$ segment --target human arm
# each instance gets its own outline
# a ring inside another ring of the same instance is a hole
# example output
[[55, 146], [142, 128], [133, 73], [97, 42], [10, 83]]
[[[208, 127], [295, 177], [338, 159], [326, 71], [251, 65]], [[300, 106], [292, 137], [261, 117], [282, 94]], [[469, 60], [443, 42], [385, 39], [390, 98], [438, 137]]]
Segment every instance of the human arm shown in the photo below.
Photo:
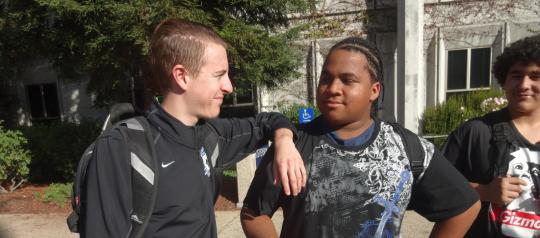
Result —
[[283, 191], [286, 195], [291, 195], [291, 191], [295, 197], [301, 191], [302, 187], [305, 187], [307, 177], [304, 164], [300, 154], [296, 148], [293, 139], [293, 132], [288, 129], [283, 128], [276, 130], [274, 138], [275, 149], [274, 156], [275, 163], [273, 163], [274, 185], [277, 185], [279, 181], [282, 181]]
[[274, 187], [272, 174], [273, 168], [273, 163], [272, 154], [275, 147], [271, 146], [268, 152], [264, 157], [261, 163], [258, 167], [247, 194], [243, 202], [243, 207], [240, 218], [242, 226], [247, 237], [277, 237], [277, 233], [270, 218], [278, 208], [284, 204], [281, 196], [282, 190], [280, 185]]
[[430, 237], [436, 238], [440, 237], [443, 238], [450, 238], [454, 237], [459, 238], [464, 237], [464, 236], [470, 227], [472, 223], [476, 218], [477, 215], [480, 210], [481, 205], [479, 201], [477, 201], [470, 207], [465, 211], [455, 216], [448, 219], [442, 221], [436, 222], [431, 232]]
[[132, 205], [131, 194], [131, 180], [129, 159], [129, 153], [121, 136], [116, 130], [99, 137], [96, 141], [92, 157], [88, 166], [86, 191], [83, 195], [83, 199], [86, 198], [86, 213], [85, 217], [81, 219], [84, 228], [81, 232], [81, 237], [127, 237], [131, 229], [130, 213]]
[[263, 215], [257, 215], [255, 212], [248, 208], [243, 208], [240, 215], [242, 227], [245, 234], [247, 238], [278, 238], [277, 232], [270, 217], [267, 215], [261, 214]]
[[[468, 182], [441, 154], [437, 149], [431, 148], [427, 154], [426, 159], [427, 167], [422, 176], [414, 185], [410, 206], [421, 215], [433, 222], [437, 223], [432, 232], [432, 237], [444, 237], [451, 231], [451, 237], [462, 237], [468, 230], [476, 218], [479, 211], [479, 201], [478, 194], [470, 187]], [[423, 144], [427, 147], [432, 147], [433, 145], [424, 141]]]
[[479, 194], [481, 202], [490, 202], [502, 206], [510, 202], [517, 197], [521, 191], [521, 186], [525, 186], [526, 182], [521, 179], [507, 176], [503, 177], [492, 177], [494, 165], [496, 158], [490, 158], [491, 137], [493, 137], [487, 125], [478, 120], [474, 120], [464, 124], [449, 135], [448, 139], [443, 148], [443, 152], [445, 156], [469, 181], [470, 186]]
[[289, 119], [278, 113], [259, 113], [254, 118], [240, 119], [235, 118], [229, 119], [208, 120], [210, 124], [222, 138], [222, 153], [219, 158], [222, 167], [229, 167], [233, 165], [238, 161], [246, 157], [247, 155], [268, 142], [268, 140], [272, 140], [276, 148], [274, 156], [275, 160], [276, 181], [281, 180], [284, 190], [288, 194], [297, 194], [305, 184], [306, 178], [306, 174], [303, 162], [294, 144], [295, 129]]
[[477, 191], [480, 197], [481, 201], [491, 202], [492, 203], [501, 206], [503, 206], [509, 203], [513, 200], [518, 197], [522, 190], [521, 186], [525, 186], [528, 184], [524, 180], [514, 177], [506, 176], [508, 177], [500, 177], [494, 178], [491, 182], [487, 184], [483, 184], [470, 182], [470, 186]]

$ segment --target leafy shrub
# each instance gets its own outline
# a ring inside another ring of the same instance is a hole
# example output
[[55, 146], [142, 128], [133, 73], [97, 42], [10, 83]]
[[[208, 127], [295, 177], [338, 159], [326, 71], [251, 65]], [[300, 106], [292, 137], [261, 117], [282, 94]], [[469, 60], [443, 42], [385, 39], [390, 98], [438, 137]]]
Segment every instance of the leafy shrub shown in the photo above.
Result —
[[99, 127], [97, 123], [85, 121], [78, 124], [68, 122], [58, 123], [53, 123], [49, 125], [37, 125], [20, 128], [28, 139], [28, 149], [32, 152], [33, 156], [30, 165], [30, 181], [34, 183], [66, 182], [72, 180], [75, 173], [79, 159], [87, 146], [92, 143], [99, 134]]
[[72, 187], [72, 183], [52, 183], [47, 187], [43, 193], [36, 193], [35, 196], [41, 201], [47, 203], [55, 203], [62, 207], [64, 206], [67, 200], [71, 197]]
[[278, 103], [277, 110], [280, 112], [290, 119], [293, 124], [299, 124], [299, 120], [298, 113], [299, 109], [302, 108], [310, 107], [314, 109], [314, 117], [316, 117], [321, 114], [320, 113], [319, 109], [315, 106], [308, 104], [297, 104], [287, 105], [283, 103], [279, 104]]
[[24, 146], [27, 142], [27, 140], [20, 131], [14, 130], [6, 130], [2, 125], [3, 121], [0, 121], [0, 192], [12, 192], [26, 181], [29, 171], [28, 166], [31, 160], [31, 152], [24, 148]]
[[[436, 135], [441, 135], [441, 137], [432, 138], [431, 141], [440, 148], [446, 140], [446, 136], [459, 126], [459, 125], [468, 120], [482, 115], [491, 110], [501, 108], [506, 104], [503, 103], [503, 93], [499, 90], [491, 89], [493, 90], [486, 90], [462, 93], [452, 96], [445, 102], [434, 107], [427, 107], [423, 114], [423, 125], [422, 130], [424, 135], [429, 137]], [[494, 106], [492, 100], [495, 102], [495, 98], [498, 98]]]

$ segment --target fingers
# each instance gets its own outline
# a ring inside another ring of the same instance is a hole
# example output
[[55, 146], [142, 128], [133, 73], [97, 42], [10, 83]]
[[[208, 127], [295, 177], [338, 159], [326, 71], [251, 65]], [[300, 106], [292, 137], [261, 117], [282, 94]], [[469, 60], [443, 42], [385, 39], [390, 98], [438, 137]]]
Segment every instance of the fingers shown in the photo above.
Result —
[[528, 183], [524, 180], [517, 177], [508, 177], [504, 179], [506, 180], [506, 181], [511, 184], [517, 185], [521, 185], [526, 186], [527, 184]]
[[286, 195], [290, 195], [291, 191], [291, 189], [289, 185], [290, 183], [290, 178], [288, 168], [287, 166], [283, 166], [279, 168], [278, 168], [280, 172], [278, 177], [280, 177], [283, 189], [283, 191]]
[[303, 186], [303, 176], [300, 168], [303, 167], [296, 164], [295, 167], [294, 171], [296, 179], [297, 179], [296, 184], [296, 190], [293, 189], [293, 194], [296, 195], [300, 193]]
[[298, 193], [299, 192], [298, 179], [296, 175], [293, 162], [291, 161], [289, 165], [289, 167], [287, 171], [289, 173], [287, 173], [289, 177], [289, 183], [291, 187], [291, 189], [290, 193], [285, 193], [288, 195], [290, 195], [291, 191], [292, 193], [295, 197]]
[[272, 167], [273, 183], [274, 186], [278, 186], [277, 185], [280, 180], [280, 175], [278, 172], [279, 172], [278, 166], [276, 162], [274, 162]]
[[301, 163], [299, 167], [300, 169], [302, 181], [302, 187], [304, 188], [306, 187], [307, 179], [307, 174], [303, 161], [301, 161]]

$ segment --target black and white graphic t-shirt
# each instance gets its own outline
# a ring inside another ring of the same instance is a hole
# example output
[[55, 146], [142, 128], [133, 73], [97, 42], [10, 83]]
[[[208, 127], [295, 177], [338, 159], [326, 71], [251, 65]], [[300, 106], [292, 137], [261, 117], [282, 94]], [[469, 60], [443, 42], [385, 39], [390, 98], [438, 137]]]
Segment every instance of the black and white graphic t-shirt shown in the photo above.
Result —
[[[297, 146], [304, 159], [309, 176], [305, 191], [298, 197], [285, 197], [280, 189], [273, 186], [271, 182], [271, 160], [266, 158], [258, 169], [243, 206], [259, 213], [271, 215], [281, 206], [284, 212], [284, 221], [281, 237], [398, 237], [403, 216], [413, 196], [417, 201], [410, 205], [431, 220], [439, 220], [448, 218], [465, 210], [477, 200], [476, 194], [469, 188], [464, 178], [443, 158], [439, 158], [439, 154], [431, 143], [421, 139], [425, 157], [424, 161], [426, 170], [420, 175], [421, 181], [415, 185], [402, 138], [390, 124], [375, 119], [373, 134], [363, 145], [345, 146], [336, 143], [325, 128], [323, 119], [319, 118], [299, 130], [299, 140]], [[452, 176], [456, 175], [457, 179], [437, 179], [438, 174]], [[459, 193], [459, 199], [447, 200]]]
[[[451, 134], [444, 149], [445, 154], [450, 161], [472, 182], [484, 184], [488, 184], [494, 177], [498, 176], [494, 168], [506, 168], [504, 175], [516, 177], [526, 181], [527, 185], [521, 187], [523, 192], [505, 207], [496, 206], [483, 201], [483, 208], [466, 237], [540, 237], [540, 202], [539, 198], [540, 184], [540, 144], [532, 144], [522, 137], [513, 124], [507, 110], [503, 110], [491, 113], [481, 118], [474, 119], [464, 124]], [[505, 123], [505, 127], [508, 128], [508, 136], [511, 140], [504, 149], [494, 150], [489, 148], [496, 145], [492, 142], [493, 135], [490, 127], [491, 123]], [[504, 164], [499, 164], [495, 158], [500, 156], [493, 154], [497, 151], [503, 151]], [[496, 118], [495, 121], [488, 118]]]
[[493, 206], [491, 212], [493, 220], [501, 224], [501, 233], [508, 236], [515, 237], [540, 237], [540, 200], [538, 195], [540, 187], [540, 150], [537, 148], [531, 148], [523, 143], [518, 143], [522, 145], [517, 147], [510, 154], [513, 158], [509, 161], [507, 176], [517, 177], [525, 181], [528, 185], [521, 186], [522, 190], [519, 197], [516, 198], [505, 207], [499, 207]]

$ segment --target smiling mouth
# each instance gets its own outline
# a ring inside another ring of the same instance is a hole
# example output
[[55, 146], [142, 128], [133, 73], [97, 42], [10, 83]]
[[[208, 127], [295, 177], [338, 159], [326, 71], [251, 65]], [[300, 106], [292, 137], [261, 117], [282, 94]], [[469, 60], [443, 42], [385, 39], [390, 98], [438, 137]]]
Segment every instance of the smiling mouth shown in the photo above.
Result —
[[332, 108], [339, 107], [337, 106], [343, 105], [343, 103], [338, 101], [325, 101], [325, 103], [324, 103], [327, 107]]

